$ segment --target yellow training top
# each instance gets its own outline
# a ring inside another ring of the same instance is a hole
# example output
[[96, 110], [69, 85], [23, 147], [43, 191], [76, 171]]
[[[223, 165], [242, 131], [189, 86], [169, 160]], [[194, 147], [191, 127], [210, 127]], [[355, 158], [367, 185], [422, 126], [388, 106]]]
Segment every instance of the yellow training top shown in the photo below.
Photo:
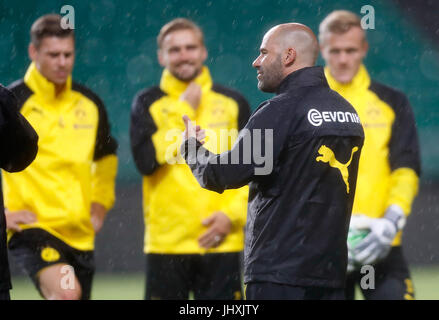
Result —
[[[22, 225], [22, 229], [33, 228], [40, 228], [45, 230], [74, 248], [81, 250], [92, 250], [94, 246], [94, 232], [90, 219], [90, 210], [91, 202], [99, 202], [109, 210], [113, 205], [115, 198], [114, 189], [117, 169], [116, 142], [111, 136], [109, 125], [104, 105], [98, 97], [88, 89], [75, 83], [69, 77], [64, 91], [55, 97], [55, 86], [40, 74], [33, 62], [26, 73], [24, 79], [13, 83], [10, 87], [17, 97], [22, 114], [28, 120], [39, 135], [38, 153], [33, 163], [22, 172], [12, 174], [3, 171], [3, 180], [5, 207], [11, 211], [28, 210], [36, 214], [38, 222], [28, 225]], [[9, 238], [14, 234], [9, 230]]]
[[[244, 126], [249, 116], [250, 110], [247, 101], [237, 92], [212, 83], [208, 69], [204, 67], [201, 73], [194, 81], [202, 87], [201, 102], [196, 111], [185, 101], [180, 100], [180, 96], [186, 89], [188, 84], [173, 77], [168, 70], [164, 70], [159, 87], [154, 87], [140, 92], [134, 100], [131, 118], [131, 143], [133, 154], [137, 167], [143, 176], [143, 202], [145, 221], [145, 241], [144, 252], [149, 253], [182, 254], [197, 254], [209, 252], [234, 252], [242, 250], [244, 240], [243, 229], [246, 219], [248, 187], [229, 191], [219, 194], [201, 188], [181, 156], [179, 152], [184, 125], [182, 117], [185, 113], [206, 131], [207, 136], [205, 146], [213, 152], [219, 153], [230, 149], [238, 134], [238, 130]], [[197, 240], [208, 228], [202, 225], [202, 220], [217, 211], [224, 211], [232, 221], [233, 229], [220, 246], [214, 249], [207, 250], [199, 246]]]
[[[402, 208], [405, 214], [409, 215], [413, 200], [418, 191], [420, 168], [419, 144], [414, 116], [409, 103], [405, 95], [398, 91], [371, 80], [365, 67], [362, 65], [352, 81], [347, 84], [338, 83], [331, 75], [327, 66], [325, 70], [325, 74], [331, 88], [339, 93], [353, 105], [359, 115], [365, 134], [365, 140], [361, 155], [353, 210], [353, 214], [363, 214], [373, 218], [382, 217], [389, 206], [395, 204]], [[401, 231], [394, 240], [393, 245], [401, 245]]]

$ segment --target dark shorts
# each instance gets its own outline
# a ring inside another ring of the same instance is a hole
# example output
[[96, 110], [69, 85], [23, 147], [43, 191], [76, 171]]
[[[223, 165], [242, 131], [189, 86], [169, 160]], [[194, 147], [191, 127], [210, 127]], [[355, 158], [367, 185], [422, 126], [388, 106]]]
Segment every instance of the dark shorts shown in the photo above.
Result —
[[363, 275], [359, 270], [348, 275], [346, 286], [346, 298], [350, 300], [355, 299], [355, 286], [359, 286], [365, 299], [368, 300], [412, 300], [415, 298], [413, 285], [407, 263], [403, 254], [402, 248], [399, 246], [392, 248], [389, 254], [385, 259], [374, 266], [374, 288], [370, 288], [370, 279], [365, 279], [364, 281], [367, 285], [361, 288], [361, 279], [367, 275], [369, 278], [369, 274], [365, 270]]
[[146, 280], [145, 299], [181, 300], [189, 298], [189, 293], [193, 291], [193, 298], [197, 300], [211, 300], [215, 299], [230, 300], [242, 300], [241, 263], [241, 257], [240, 253], [213, 253], [204, 255], [196, 254], [185, 254], [181, 255], [165, 254], [146, 254]]
[[9, 290], [0, 290], [0, 301], [3, 301], [10, 300], [10, 294]]
[[338, 288], [314, 287], [306, 287], [268, 282], [250, 282], [246, 284], [245, 294], [246, 300], [344, 300], [344, 289]]
[[36, 229], [27, 229], [20, 232], [16, 232], [11, 238], [8, 245], [12, 256], [21, 269], [25, 271], [30, 276], [41, 295], [41, 292], [38, 277], [39, 272], [44, 268], [58, 264], [66, 264], [72, 266], [76, 276], [81, 286], [82, 295], [81, 299], [86, 300], [90, 299], [92, 281], [95, 268], [93, 251], [83, 251], [72, 248], [64, 242], [42, 229], [34, 228]]

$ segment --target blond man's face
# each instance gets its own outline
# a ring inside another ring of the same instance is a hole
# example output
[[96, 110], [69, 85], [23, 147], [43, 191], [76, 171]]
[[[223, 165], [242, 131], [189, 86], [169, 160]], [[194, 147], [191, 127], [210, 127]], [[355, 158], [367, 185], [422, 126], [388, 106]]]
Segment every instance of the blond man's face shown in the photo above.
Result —
[[189, 82], [196, 78], [200, 73], [207, 56], [207, 51], [201, 40], [200, 36], [195, 30], [188, 29], [174, 31], [165, 36], [158, 54], [159, 61], [161, 65], [169, 70], [171, 74], [181, 81]]
[[320, 45], [322, 56], [325, 61], [326, 65], [329, 69], [331, 75], [340, 83], [350, 83], [357, 73], [366, 55], [368, 49], [368, 45], [364, 35], [364, 31], [359, 27], [354, 27], [342, 34], [330, 33], [328, 31]]

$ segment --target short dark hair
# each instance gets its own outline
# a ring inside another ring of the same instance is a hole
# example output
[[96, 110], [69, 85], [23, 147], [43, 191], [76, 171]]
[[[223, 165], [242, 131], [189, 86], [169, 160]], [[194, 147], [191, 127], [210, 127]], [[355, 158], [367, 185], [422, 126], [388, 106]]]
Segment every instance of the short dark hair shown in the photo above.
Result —
[[164, 39], [168, 34], [178, 30], [192, 30], [199, 34], [200, 40], [203, 46], [204, 44], [204, 36], [202, 31], [200, 27], [192, 21], [188, 19], [184, 18], [177, 18], [173, 20], [164, 25], [161, 29], [158, 36], [157, 37], [157, 43], [159, 50], [161, 47]]
[[71, 37], [74, 39], [74, 30], [69, 28], [62, 28], [61, 23], [62, 16], [55, 14], [49, 14], [41, 17], [36, 20], [33, 24], [30, 31], [31, 39], [31, 43], [38, 49], [42, 41], [46, 37], [51, 37], [53, 36], [62, 38]]

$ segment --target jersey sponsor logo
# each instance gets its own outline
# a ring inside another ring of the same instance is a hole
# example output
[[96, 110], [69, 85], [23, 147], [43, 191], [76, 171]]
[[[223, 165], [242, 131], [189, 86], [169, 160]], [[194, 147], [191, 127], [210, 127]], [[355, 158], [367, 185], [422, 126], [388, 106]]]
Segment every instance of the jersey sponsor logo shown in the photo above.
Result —
[[74, 124], [74, 129], [92, 129], [95, 127], [91, 124]]
[[347, 192], [349, 195], [350, 189], [348, 180], [349, 174], [348, 168], [351, 163], [354, 153], [358, 151], [358, 147], [354, 147], [351, 152], [351, 156], [349, 161], [344, 164], [338, 161], [335, 156], [334, 152], [328, 147], [326, 145], [322, 145], [317, 152], [320, 154], [317, 158], [316, 156], [316, 161], [319, 162], [328, 163], [330, 166], [339, 170], [342, 176], [343, 181], [346, 185]]
[[60, 255], [58, 251], [55, 249], [51, 247], [45, 247], [41, 252], [41, 257], [44, 261], [49, 262], [54, 262], [60, 259]]
[[336, 122], [343, 123], [345, 122], [360, 123], [359, 117], [356, 113], [337, 111], [325, 111], [321, 112], [315, 109], [309, 109], [307, 117], [309, 122], [314, 126], [321, 126], [325, 122]]
[[230, 124], [229, 123], [228, 121], [221, 121], [223, 122], [209, 123], [208, 126], [210, 128], [228, 128], [226, 127]]

